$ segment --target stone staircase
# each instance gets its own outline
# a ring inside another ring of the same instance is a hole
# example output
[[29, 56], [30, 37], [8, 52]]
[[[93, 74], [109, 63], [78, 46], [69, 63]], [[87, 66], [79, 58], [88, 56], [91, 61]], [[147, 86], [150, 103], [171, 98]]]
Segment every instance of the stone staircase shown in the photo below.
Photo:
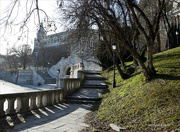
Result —
[[105, 89], [109, 88], [108, 87], [105, 82], [105, 78], [101, 76], [98, 72], [92, 71], [85, 71], [85, 80], [83, 84], [79, 90], [71, 95], [67, 96], [64, 101], [67, 103], [84, 103], [88, 104], [90, 103], [94, 103], [100, 100], [99, 95], [101, 95]]
[[56, 84], [56, 79], [52, 78], [47, 72], [47, 71], [42, 70], [38, 70], [36, 71], [38, 75], [42, 76], [45, 81], [45, 84]]

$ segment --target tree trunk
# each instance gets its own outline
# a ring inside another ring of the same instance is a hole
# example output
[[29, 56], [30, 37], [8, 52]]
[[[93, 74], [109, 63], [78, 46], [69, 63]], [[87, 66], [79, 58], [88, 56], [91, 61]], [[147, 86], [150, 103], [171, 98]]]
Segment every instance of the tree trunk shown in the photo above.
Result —
[[123, 60], [121, 56], [120, 49], [118, 53], [117, 52], [118, 56], [118, 57], [120, 61], [122, 67], [125, 68], [126, 67]]
[[151, 79], [156, 73], [156, 72], [153, 65], [153, 44], [149, 44], [147, 47], [147, 63], [148, 75], [149, 77], [147, 78]]
[[127, 47], [131, 53], [131, 55], [132, 53], [135, 60], [136, 60], [138, 64], [141, 68], [143, 71], [143, 73], [146, 78], [146, 80], [151, 80], [152, 77], [151, 74], [148, 69], [145, 65], [140, 56], [137, 52], [137, 50], [136, 52], [133, 48], [129, 48]]
[[123, 73], [123, 72], [120, 67], [118, 62], [116, 58], [115, 60], [115, 63], [118, 71], [122, 79], [127, 79], [128, 77], [128, 75]]

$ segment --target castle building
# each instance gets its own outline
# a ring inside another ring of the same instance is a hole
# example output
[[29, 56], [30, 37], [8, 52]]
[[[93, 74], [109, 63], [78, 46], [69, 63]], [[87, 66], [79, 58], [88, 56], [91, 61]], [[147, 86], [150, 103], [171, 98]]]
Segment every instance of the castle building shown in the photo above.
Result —
[[[34, 49], [33, 54], [34, 58], [33, 65], [36, 66], [44, 66], [49, 67], [57, 63], [63, 57], [67, 58], [70, 54], [74, 54], [79, 55], [79, 56], [84, 58], [89, 56], [93, 56], [94, 54], [95, 46], [98, 40], [98, 36], [99, 35], [95, 34], [87, 36], [81, 36], [80, 40], [77, 36], [77, 34], [76, 30], [67, 31], [54, 34], [50, 35], [47, 35], [42, 23], [41, 23], [40, 27], [37, 33], [37, 37], [34, 40]], [[91, 31], [94, 32], [94, 30]]]

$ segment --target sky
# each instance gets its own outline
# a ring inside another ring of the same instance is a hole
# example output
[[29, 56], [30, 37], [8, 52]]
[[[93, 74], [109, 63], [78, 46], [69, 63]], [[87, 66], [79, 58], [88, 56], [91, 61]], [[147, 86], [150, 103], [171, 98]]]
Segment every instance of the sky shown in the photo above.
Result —
[[[6, 55], [6, 50], [7, 48], [11, 48], [14, 45], [19, 46], [17, 45], [25, 44], [29, 44], [33, 50], [34, 43], [34, 39], [36, 36], [36, 35], [38, 28], [38, 18], [36, 13], [36, 15], [32, 15], [30, 20], [28, 24], [27, 25], [29, 28], [28, 35], [26, 32], [22, 35], [20, 31], [20, 27], [19, 25], [15, 25], [10, 28], [8, 28], [7, 27], [5, 35], [4, 32], [5, 28], [5, 26], [1, 26], [0, 24], [0, 54]], [[57, 19], [59, 14], [57, 12], [57, 0], [39, 0], [39, 8], [45, 11], [48, 16], [53, 20], [58, 21]], [[15, 7], [11, 17], [10, 22], [14, 22], [12, 23], [17, 24], [20, 22], [25, 19], [26, 11], [26, 1], [29, 1], [27, 0], [20, 0], [19, 12], [17, 9], [18, 9], [17, 6]], [[5, 12], [7, 9], [11, 9], [10, 3], [15, 0], [0, 0], [0, 20], [5, 16]], [[57, 32], [63, 31], [63, 28], [57, 23], [56, 22], [57, 29], [56, 33]], [[44, 20], [44, 16], [45, 16], [43, 12], [40, 12], [40, 16], [41, 20]], [[28, 0], [30, 1], [27, 5], [28, 9], [29, 9], [31, 4], [29, 3], [33, 0]], [[56, 32], [50, 32], [47, 34], [52, 34]], [[3, 33], [4, 35], [4, 37], [2, 37]], [[17, 14], [17, 10], [18, 12], [18, 17]]]

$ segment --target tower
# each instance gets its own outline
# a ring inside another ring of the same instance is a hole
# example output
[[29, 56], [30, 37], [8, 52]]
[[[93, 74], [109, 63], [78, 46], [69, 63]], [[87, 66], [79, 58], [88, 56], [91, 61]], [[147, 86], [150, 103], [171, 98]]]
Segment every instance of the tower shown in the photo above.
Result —
[[37, 41], [40, 42], [41, 40], [45, 38], [46, 34], [44, 27], [43, 26], [43, 22], [42, 24], [41, 22], [40, 27], [37, 33]]

